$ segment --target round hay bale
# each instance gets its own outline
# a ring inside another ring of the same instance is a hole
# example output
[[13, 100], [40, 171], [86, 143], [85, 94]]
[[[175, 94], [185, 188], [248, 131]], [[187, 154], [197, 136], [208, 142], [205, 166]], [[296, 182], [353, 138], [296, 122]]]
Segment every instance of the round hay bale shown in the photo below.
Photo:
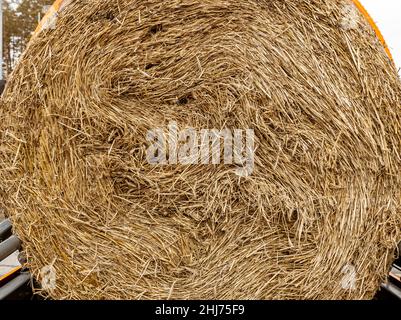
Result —
[[[386, 276], [401, 237], [401, 122], [400, 111], [401, 87], [397, 72], [371, 27], [350, 1], [319, 0], [251, 0], [175, 1], [136, 0], [102, 1], [72, 1], [59, 17], [56, 26], [41, 33], [32, 41], [7, 85], [0, 112], [1, 146], [0, 184], [2, 201], [24, 246], [30, 270], [44, 286], [43, 294], [58, 299], [371, 299]], [[202, 164], [153, 164], [148, 161], [149, 132], [159, 127], [165, 137], [169, 124], [175, 122], [179, 128], [254, 130], [254, 168], [249, 174], [238, 175], [238, 163]]]

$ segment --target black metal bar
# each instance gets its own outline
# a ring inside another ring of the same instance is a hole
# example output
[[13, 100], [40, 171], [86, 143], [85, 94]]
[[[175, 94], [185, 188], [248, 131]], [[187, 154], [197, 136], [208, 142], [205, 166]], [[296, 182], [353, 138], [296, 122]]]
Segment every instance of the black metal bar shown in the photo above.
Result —
[[0, 261], [4, 260], [6, 258], [14, 252], [21, 248], [21, 241], [16, 236], [12, 236], [0, 243]]
[[383, 289], [390, 293], [394, 296], [401, 300], [401, 289], [396, 286], [390, 282], [388, 282], [386, 283], [381, 285], [382, 289]]
[[10, 220], [6, 219], [0, 223], [0, 242], [3, 241], [8, 238], [11, 234], [12, 226]]
[[27, 285], [31, 278], [31, 275], [28, 273], [21, 273], [20, 275], [4, 285], [0, 289], [0, 300], [3, 300], [15, 292], [22, 287], [22, 286]]

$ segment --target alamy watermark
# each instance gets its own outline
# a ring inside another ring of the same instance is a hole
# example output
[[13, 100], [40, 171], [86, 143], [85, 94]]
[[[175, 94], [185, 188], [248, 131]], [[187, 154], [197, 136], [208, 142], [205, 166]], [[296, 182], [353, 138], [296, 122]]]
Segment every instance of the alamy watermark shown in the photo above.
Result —
[[341, 27], [345, 30], [353, 30], [358, 28], [359, 24], [360, 14], [359, 16], [359, 11], [355, 5], [351, 3], [352, 4], [348, 4], [344, 5], [341, 11], [341, 19], [340, 23]]
[[240, 129], [203, 129], [187, 128], [180, 131], [176, 122], [170, 122], [167, 129], [157, 128], [148, 131], [146, 139], [151, 144], [147, 150], [147, 160], [149, 164], [156, 165], [173, 165], [177, 164], [186, 165], [194, 165], [198, 164], [207, 165], [218, 165], [222, 163], [226, 165], [236, 165], [234, 171], [238, 176], [245, 177], [250, 176], [254, 170], [255, 156], [255, 136], [253, 128], [244, 130]]
[[357, 276], [356, 268], [352, 264], [348, 264], [344, 266], [342, 270], [342, 274], [344, 275], [341, 281], [341, 287], [345, 290], [356, 290], [356, 286]]
[[48, 266], [43, 267], [40, 272], [41, 285], [42, 289], [49, 292], [53, 292], [56, 288], [56, 280], [57, 282], [56, 272], [55, 268], [51, 265], [46, 265]]

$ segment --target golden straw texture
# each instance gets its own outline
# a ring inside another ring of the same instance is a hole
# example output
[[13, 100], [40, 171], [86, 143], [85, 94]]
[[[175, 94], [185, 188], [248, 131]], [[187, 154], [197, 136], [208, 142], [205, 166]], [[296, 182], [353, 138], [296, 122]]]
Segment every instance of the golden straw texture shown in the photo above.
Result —
[[[0, 110], [0, 197], [18, 235], [22, 239], [31, 272], [40, 281], [42, 267], [52, 266], [56, 272], [56, 289], [41, 293], [58, 299], [371, 299], [386, 276], [401, 237], [401, 119], [400, 115], [401, 87], [397, 72], [371, 27], [350, 1], [324, 0], [112, 0], [72, 1], [60, 15], [55, 28], [44, 31], [32, 41], [8, 83]], [[249, 177], [236, 176], [231, 165], [181, 165], [153, 166], [146, 161], [147, 130], [166, 127], [170, 121], [176, 121], [179, 127], [255, 129], [255, 169]]]

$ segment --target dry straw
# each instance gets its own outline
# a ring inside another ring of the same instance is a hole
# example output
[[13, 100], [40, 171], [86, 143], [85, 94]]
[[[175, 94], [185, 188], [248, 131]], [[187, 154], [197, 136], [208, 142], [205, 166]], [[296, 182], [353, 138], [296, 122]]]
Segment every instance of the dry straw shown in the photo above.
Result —
[[[401, 115], [400, 111], [401, 87], [396, 70], [370, 26], [358, 11], [353, 19], [344, 16], [351, 1], [319, 0], [143, 0], [73, 1], [59, 17], [56, 28], [42, 32], [30, 45], [8, 83], [0, 111], [0, 197], [24, 244], [30, 270], [39, 281], [42, 268], [51, 265], [56, 272], [56, 288], [42, 293], [52, 298], [93, 299], [189, 299], [371, 299], [385, 278], [401, 234]], [[151, 166], [146, 160], [146, 131], [166, 125], [177, 120], [179, 127], [255, 129], [256, 168], [250, 177], [238, 177], [228, 165]]]

